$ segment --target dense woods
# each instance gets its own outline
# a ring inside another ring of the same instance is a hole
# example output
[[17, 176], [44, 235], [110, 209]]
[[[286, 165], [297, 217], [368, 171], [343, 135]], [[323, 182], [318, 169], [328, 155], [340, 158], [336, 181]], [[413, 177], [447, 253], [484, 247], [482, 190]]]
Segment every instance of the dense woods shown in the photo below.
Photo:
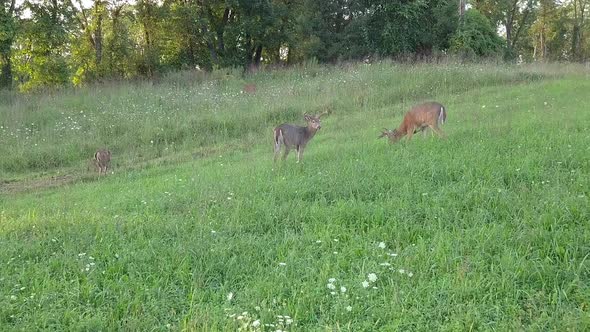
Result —
[[79, 85], [97, 80], [153, 77], [172, 70], [199, 68], [205, 70], [231, 67], [252, 70], [262, 66], [281, 66], [310, 61], [326, 63], [375, 57], [396, 57], [415, 60], [454, 56], [464, 60], [475, 60], [482, 57], [516, 61], [587, 61], [590, 56], [590, 27], [587, 20], [590, 0], [475, 0], [467, 4], [464, 0], [225, 0], [18, 0], [0, 0], [0, 88], [17, 88], [22, 91], [65, 85]]

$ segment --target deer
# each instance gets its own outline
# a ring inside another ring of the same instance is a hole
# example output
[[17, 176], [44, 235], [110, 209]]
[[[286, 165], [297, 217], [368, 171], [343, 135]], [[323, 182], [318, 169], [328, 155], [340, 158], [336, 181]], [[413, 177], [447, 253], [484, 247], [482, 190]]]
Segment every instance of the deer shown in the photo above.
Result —
[[403, 121], [397, 129], [392, 130], [384, 129], [378, 138], [388, 137], [391, 144], [398, 142], [403, 137], [407, 135], [408, 142], [412, 138], [413, 134], [419, 132], [423, 131], [428, 128], [432, 129], [435, 132], [442, 138], [447, 137], [439, 127], [440, 125], [445, 123], [447, 114], [445, 107], [441, 104], [437, 102], [426, 102], [412, 107], [405, 115]]
[[291, 149], [295, 148], [297, 152], [297, 163], [300, 163], [305, 147], [321, 127], [321, 117], [330, 113], [329, 110], [318, 115], [310, 115], [306, 113], [304, 115], [304, 119], [307, 123], [306, 127], [289, 124], [283, 124], [275, 128], [274, 129], [274, 161], [276, 162], [281, 150], [281, 145], [285, 146], [282, 160], [286, 159]]
[[106, 175], [107, 170], [109, 167], [112, 153], [107, 149], [99, 149], [94, 155], [93, 161], [99, 173], [99, 177], [102, 174]]
[[255, 83], [248, 83], [250, 84], [246, 84], [243, 86], [242, 93], [244, 93], [252, 95], [256, 93], [257, 87]]

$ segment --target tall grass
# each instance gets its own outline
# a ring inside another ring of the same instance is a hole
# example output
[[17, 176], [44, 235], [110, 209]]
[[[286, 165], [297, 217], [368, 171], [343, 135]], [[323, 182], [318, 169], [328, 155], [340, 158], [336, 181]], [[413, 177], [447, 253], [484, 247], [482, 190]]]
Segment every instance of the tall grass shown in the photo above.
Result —
[[[9, 179], [30, 172], [50, 172], [60, 169], [83, 170], [89, 157], [100, 147], [108, 147], [118, 156], [117, 161], [121, 166], [155, 158], [176, 155], [180, 152], [199, 154], [213, 146], [232, 144], [245, 148], [255, 144], [275, 126], [284, 121], [300, 121], [303, 112], [315, 112], [330, 107], [338, 114], [342, 115], [368, 111], [383, 115], [400, 114], [414, 101], [441, 95], [451, 95], [485, 87], [536, 81], [545, 78], [556, 77], [560, 70], [509, 66], [499, 67], [444, 65], [401, 66], [385, 62], [368, 65], [350, 65], [343, 67], [324, 67], [313, 65], [287, 70], [263, 72], [244, 78], [236, 71], [216, 72], [208, 76], [201, 73], [171, 75], [156, 85], [145, 81], [122, 87], [121, 83], [97, 85], [81, 89], [42, 95], [10, 96], [0, 106], [0, 154], [6, 157], [0, 159], [0, 177]], [[257, 83], [257, 94], [253, 96], [241, 93], [243, 85], [250, 82]]]

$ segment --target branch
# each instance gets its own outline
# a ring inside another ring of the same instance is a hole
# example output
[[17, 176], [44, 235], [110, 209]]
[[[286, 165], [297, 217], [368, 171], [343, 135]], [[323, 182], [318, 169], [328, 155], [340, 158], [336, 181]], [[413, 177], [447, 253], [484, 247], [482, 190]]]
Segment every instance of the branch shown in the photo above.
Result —
[[527, 18], [529, 15], [531, 11], [533, 0], [529, 0], [527, 6], [527, 7], [523, 13], [523, 16], [518, 28], [515, 34], [512, 39], [512, 46], [514, 46], [515, 45], [519, 35], [522, 30], [522, 29], [526, 22]]

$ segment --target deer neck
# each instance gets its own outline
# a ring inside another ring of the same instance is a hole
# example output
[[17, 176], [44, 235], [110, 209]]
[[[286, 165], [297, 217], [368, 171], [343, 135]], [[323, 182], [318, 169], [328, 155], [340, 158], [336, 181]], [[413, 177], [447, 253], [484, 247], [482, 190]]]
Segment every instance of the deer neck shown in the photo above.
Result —
[[310, 126], [307, 126], [305, 129], [305, 138], [307, 142], [309, 140], [316, 134], [317, 130]]
[[406, 135], [408, 131], [409, 127], [409, 126], [407, 123], [403, 122], [398, 128], [396, 131], [396, 136], [398, 137], [402, 137]]

